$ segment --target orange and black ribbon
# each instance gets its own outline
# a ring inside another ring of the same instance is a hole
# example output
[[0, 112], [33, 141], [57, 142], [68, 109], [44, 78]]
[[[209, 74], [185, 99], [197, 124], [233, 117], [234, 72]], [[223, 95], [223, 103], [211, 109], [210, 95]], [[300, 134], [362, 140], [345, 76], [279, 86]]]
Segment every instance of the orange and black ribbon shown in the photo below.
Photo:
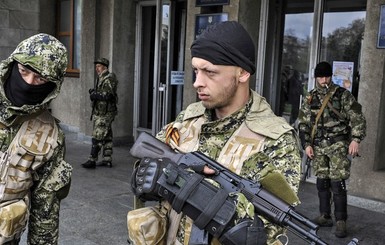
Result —
[[179, 145], [179, 141], [180, 137], [179, 132], [177, 128], [173, 127], [173, 125], [169, 125], [166, 130], [166, 135], [165, 140], [166, 144], [170, 145], [170, 140], [171, 140], [177, 145]]

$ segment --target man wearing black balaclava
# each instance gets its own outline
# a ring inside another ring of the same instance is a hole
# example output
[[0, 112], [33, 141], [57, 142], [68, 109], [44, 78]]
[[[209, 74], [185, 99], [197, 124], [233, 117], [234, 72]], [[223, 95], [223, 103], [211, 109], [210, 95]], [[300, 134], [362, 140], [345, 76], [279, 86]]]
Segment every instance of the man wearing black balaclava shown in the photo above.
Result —
[[[256, 181], [263, 181], [274, 172], [285, 182], [287, 195], [282, 196], [282, 192], [276, 194], [295, 206], [298, 202], [297, 194], [300, 177], [300, 165], [301, 161], [298, 147], [293, 128], [288, 125], [284, 119], [276, 116], [265, 99], [249, 88], [249, 79], [255, 72], [255, 50], [252, 38], [240, 23], [233, 21], [228, 21], [210, 26], [191, 44], [192, 65], [196, 78], [193, 84], [196, 90], [200, 101], [190, 105], [178, 115], [174, 122], [169, 123], [157, 134], [157, 138], [165, 142], [177, 151], [184, 152], [199, 151], [215, 160], [240, 176]], [[226, 224], [228, 228], [233, 227], [238, 231], [246, 229], [255, 221], [253, 226], [260, 227], [259, 231], [249, 237], [225, 233], [213, 235], [212, 231], [199, 229], [195, 222], [197, 217], [178, 216], [172, 208], [169, 214], [170, 220], [170, 229], [166, 231], [168, 235], [166, 244], [187, 244], [230, 244], [228, 240], [241, 241], [237, 244], [246, 244], [246, 238], [253, 244], [280, 244], [277, 235], [284, 233], [283, 229], [266, 221], [263, 216], [255, 216], [253, 210], [248, 208], [252, 206], [242, 194], [238, 193], [231, 197], [236, 205], [236, 212], [227, 214], [230, 221]], [[138, 236], [152, 238], [143, 234], [136, 234], [130, 233], [130, 239], [139, 245]], [[211, 206], [209, 200], [201, 200], [203, 206]], [[167, 207], [175, 207], [166, 200], [162, 203]], [[213, 171], [205, 167], [202, 173], [209, 174]]]
[[347, 191], [345, 182], [350, 176], [350, 171], [351, 161], [348, 156], [354, 157], [358, 155], [360, 142], [363, 140], [366, 134], [366, 121], [361, 106], [350, 92], [344, 88], [340, 87], [332, 82], [332, 67], [327, 61], [319, 62], [314, 71], [314, 77], [316, 81], [315, 87], [304, 100], [299, 116], [299, 129], [303, 148], [306, 154], [312, 161], [312, 167], [317, 178], [316, 184], [319, 200], [319, 207], [320, 215], [314, 220], [319, 226], [328, 227], [333, 226], [333, 220], [331, 214], [331, 200], [333, 200], [334, 206], [334, 215], [336, 223], [335, 235], [341, 238], [346, 237], [347, 233], [346, 223], [347, 217]]

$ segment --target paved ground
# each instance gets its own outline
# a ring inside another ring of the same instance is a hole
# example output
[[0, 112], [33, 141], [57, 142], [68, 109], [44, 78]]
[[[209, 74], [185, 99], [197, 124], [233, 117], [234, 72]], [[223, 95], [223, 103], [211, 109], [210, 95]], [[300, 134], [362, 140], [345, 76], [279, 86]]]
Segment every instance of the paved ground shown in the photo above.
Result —
[[[74, 168], [71, 191], [68, 197], [62, 203], [61, 212], [59, 245], [126, 245], [127, 236], [126, 219], [127, 212], [133, 208], [132, 194], [130, 190], [130, 178], [134, 159], [129, 155], [129, 146], [114, 147], [114, 162], [112, 168], [100, 167], [91, 170], [82, 168], [80, 164], [87, 160], [91, 145], [85, 142], [78, 141], [75, 133], [67, 133], [67, 151], [66, 160], [72, 164]], [[318, 234], [325, 243], [332, 245], [346, 245], [354, 237], [359, 239], [361, 245], [380, 245], [385, 244], [383, 236], [385, 228], [385, 209], [375, 212], [349, 205], [348, 209], [349, 217], [348, 223], [349, 233], [347, 239], [338, 239], [333, 235], [334, 228], [320, 228]], [[302, 204], [296, 207], [296, 211], [310, 218], [318, 214], [318, 200], [313, 183], [302, 183], [300, 189], [300, 197]], [[296, 245], [309, 244], [289, 232], [289, 244]], [[24, 235], [21, 244], [26, 244]]]

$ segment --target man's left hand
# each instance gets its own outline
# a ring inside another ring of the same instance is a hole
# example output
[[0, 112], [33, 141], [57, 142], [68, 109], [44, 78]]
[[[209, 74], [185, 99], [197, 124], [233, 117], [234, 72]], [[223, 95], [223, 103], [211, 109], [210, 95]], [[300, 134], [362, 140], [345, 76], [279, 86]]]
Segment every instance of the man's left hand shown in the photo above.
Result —
[[353, 157], [354, 157], [358, 155], [359, 147], [359, 143], [353, 140], [350, 144], [349, 147], [349, 154]]

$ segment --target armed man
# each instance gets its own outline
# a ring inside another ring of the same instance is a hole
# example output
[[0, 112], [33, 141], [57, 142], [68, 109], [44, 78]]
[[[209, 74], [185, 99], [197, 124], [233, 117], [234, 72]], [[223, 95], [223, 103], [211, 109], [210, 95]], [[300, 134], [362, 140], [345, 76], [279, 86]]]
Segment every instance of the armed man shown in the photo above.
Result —
[[347, 196], [346, 181], [350, 176], [350, 171], [351, 161], [348, 157], [349, 154], [352, 157], [358, 156], [360, 142], [364, 139], [366, 132], [366, 121], [361, 106], [350, 92], [344, 88], [338, 86], [331, 81], [332, 73], [332, 66], [326, 61], [318, 63], [313, 74], [316, 80], [316, 86], [304, 100], [299, 116], [299, 128], [302, 144], [308, 158], [312, 159], [312, 167], [317, 178], [316, 185], [318, 191], [320, 216], [314, 220], [320, 226], [330, 227], [334, 225], [331, 214], [331, 199], [334, 203], [334, 215], [336, 222], [336, 227], [335, 236], [342, 238], [347, 236], [346, 222], [347, 218]]
[[[267, 180], [271, 174], [280, 176], [290, 193], [293, 206], [298, 204], [297, 194], [300, 178], [300, 167], [301, 161], [298, 142], [293, 129], [283, 118], [275, 116], [266, 100], [249, 87], [250, 78], [255, 72], [255, 49], [252, 39], [243, 26], [233, 20], [209, 26], [193, 43], [191, 47], [192, 65], [196, 78], [193, 85], [197, 91], [200, 102], [193, 103], [178, 115], [174, 122], [168, 124], [157, 134], [157, 138], [166, 143], [180, 153], [197, 151], [215, 160], [238, 175], [256, 182]], [[169, 224], [165, 230], [160, 225], [154, 232], [160, 234], [160, 239], [166, 244], [230, 244], [230, 240], [245, 244], [252, 241], [252, 244], [282, 244], [277, 237], [285, 233], [284, 229], [269, 222], [261, 215], [255, 215], [253, 207], [245, 196], [239, 192], [231, 194], [210, 196], [210, 190], [199, 192], [201, 185], [197, 189], [193, 188], [180, 194], [175, 202], [169, 202], [168, 198], [163, 198], [160, 210], [165, 211]], [[149, 196], [155, 196], [159, 193], [142, 193], [148, 183], [158, 179], [162, 172], [166, 171], [170, 179], [174, 176], [172, 171], [163, 170], [171, 160], [165, 159], [142, 159], [132, 179], [135, 193], [144, 200]], [[186, 200], [186, 203], [205, 203], [209, 200], [223, 202], [222, 208], [218, 208], [218, 204], [210, 203], [205, 211], [198, 210], [206, 215], [197, 217], [193, 215], [186, 216], [181, 210], [184, 198], [196, 190], [198, 194], [194, 200]], [[134, 231], [142, 224], [138, 221], [129, 228], [130, 240], [134, 245], [154, 239], [149, 235], [154, 233], [139, 234]], [[222, 234], [216, 227], [203, 230], [199, 228], [212, 221], [212, 216], [225, 218], [229, 227], [221, 227]], [[200, 176], [212, 175], [214, 170], [203, 165], [192, 169]], [[177, 179], [176, 184], [187, 183], [194, 185], [195, 181], [186, 174], [187, 180]], [[226, 210], [235, 202], [234, 213]], [[137, 218], [132, 212], [128, 220]], [[223, 211], [227, 213], [225, 217], [218, 215]], [[216, 206], [219, 210], [210, 210]], [[143, 215], [138, 211], [138, 216]]]
[[117, 89], [118, 81], [115, 74], [108, 71], [109, 64], [109, 60], [105, 58], [99, 58], [94, 63], [96, 72], [98, 77], [94, 88], [89, 90], [90, 95], [90, 99], [92, 102], [92, 110], [91, 119], [93, 123], [92, 143], [91, 152], [88, 161], [82, 164], [82, 167], [87, 168], [96, 168], [96, 161], [98, 160], [99, 152], [102, 151], [102, 161], [97, 165], [112, 167], [113, 139], [112, 123], [117, 115]]

